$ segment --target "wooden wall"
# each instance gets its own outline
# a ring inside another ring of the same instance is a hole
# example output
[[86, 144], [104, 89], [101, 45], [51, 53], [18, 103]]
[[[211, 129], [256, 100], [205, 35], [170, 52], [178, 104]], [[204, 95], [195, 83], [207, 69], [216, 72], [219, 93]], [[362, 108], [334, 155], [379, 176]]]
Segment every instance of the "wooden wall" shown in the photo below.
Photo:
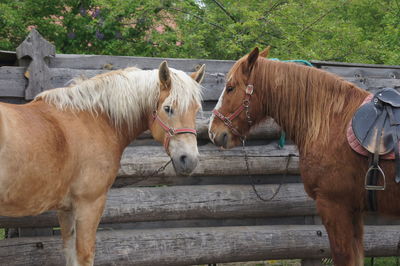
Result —
[[[145, 178], [169, 159], [161, 145], [152, 140], [149, 133], [145, 133], [125, 150], [116, 182], [110, 192], [99, 230], [98, 235], [95, 265], [189, 265], [193, 264], [272, 259], [318, 259], [330, 256], [327, 235], [318, 218], [313, 201], [305, 194], [299, 174], [299, 159], [296, 147], [289, 142], [283, 149], [278, 149], [279, 126], [272, 120], [268, 120], [251, 133], [247, 149], [251, 171], [259, 193], [267, 198], [273, 195], [279, 183], [284, 182], [276, 197], [269, 202], [260, 201], [253, 192], [246, 174], [244, 157], [240, 147], [229, 150], [219, 150], [208, 141], [207, 127], [210, 114], [223, 88], [225, 75], [234, 61], [190, 59], [166, 59], [170, 67], [193, 73], [201, 64], [206, 64], [203, 110], [198, 116], [197, 122], [200, 163], [191, 177], [176, 177], [171, 166], [154, 177]], [[75, 55], [35, 53], [35, 59], [48, 68], [48, 75], [36, 77], [29, 67], [32, 61], [25, 47], [25, 53], [0, 52], [0, 100], [15, 103], [23, 103], [30, 99], [32, 92], [25, 91], [35, 78], [51, 87], [59, 87], [80, 74], [90, 77], [110, 70], [133, 66], [145, 69], [157, 68], [164, 58], [154, 58], [92, 55]], [[48, 212], [38, 216], [19, 218], [0, 217], [0, 228], [11, 228], [18, 237], [0, 241], [0, 260], [11, 265], [63, 265], [58, 225], [54, 212]], [[367, 90], [373, 91], [381, 87], [400, 87], [400, 66], [365, 65], [312, 61], [315, 66], [337, 74]], [[365, 242], [367, 256], [392, 256], [398, 254], [399, 222], [370, 215], [367, 220]], [[40, 42], [44, 42], [35, 33], [31, 33]], [[285, 169], [290, 154], [289, 169]], [[285, 171], [289, 174], [282, 180]], [[41, 49], [39, 44], [33, 49]]]

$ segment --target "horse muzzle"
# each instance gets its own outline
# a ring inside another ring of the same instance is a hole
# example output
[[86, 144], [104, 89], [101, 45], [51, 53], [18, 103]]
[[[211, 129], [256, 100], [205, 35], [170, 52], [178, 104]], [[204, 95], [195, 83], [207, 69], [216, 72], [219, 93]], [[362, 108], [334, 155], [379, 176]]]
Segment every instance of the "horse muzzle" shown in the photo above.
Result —
[[173, 165], [176, 173], [179, 175], [182, 175], [186, 176], [191, 174], [196, 167], [198, 163], [199, 160], [197, 155], [194, 155], [186, 153], [182, 153], [180, 154], [175, 156], [171, 156]]

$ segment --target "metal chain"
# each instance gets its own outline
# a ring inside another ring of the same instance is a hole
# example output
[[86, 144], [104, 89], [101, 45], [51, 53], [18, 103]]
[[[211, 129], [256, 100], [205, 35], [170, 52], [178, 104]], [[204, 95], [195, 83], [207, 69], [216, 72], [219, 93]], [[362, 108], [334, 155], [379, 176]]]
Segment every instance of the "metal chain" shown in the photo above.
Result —
[[250, 180], [252, 188], [257, 197], [258, 198], [263, 201], [267, 202], [273, 200], [279, 192], [283, 184], [283, 180], [287, 177], [290, 160], [293, 155], [294, 154], [289, 154], [288, 157], [286, 165], [286, 169], [284, 175], [281, 179], [280, 183], [277, 189], [270, 198], [267, 199], [262, 197], [258, 192], [256, 189], [255, 184], [253, 177], [250, 172], [249, 162], [248, 159], [248, 155], [245, 148], [245, 138], [242, 138], [242, 148], [244, 155], [245, 162], [246, 166], [247, 174]]
[[249, 100], [246, 105], [244, 102], [244, 104], [246, 117], [247, 119], [248, 125], [251, 126], [253, 122], [252, 121], [250, 116], [249, 107]]
[[133, 184], [141, 182], [147, 180], [147, 179], [156, 175], [165, 170], [165, 169], [172, 161], [172, 159], [169, 160], [169, 161], [165, 163], [165, 164], [155, 171], [150, 175], [146, 176], [139, 180], [132, 183]]

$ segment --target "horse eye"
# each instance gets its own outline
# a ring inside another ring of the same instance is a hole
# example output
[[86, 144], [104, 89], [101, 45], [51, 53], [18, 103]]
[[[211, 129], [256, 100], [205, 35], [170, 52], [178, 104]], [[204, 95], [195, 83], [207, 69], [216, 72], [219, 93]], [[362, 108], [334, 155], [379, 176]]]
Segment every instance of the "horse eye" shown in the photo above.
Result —
[[234, 90], [234, 87], [230, 86], [229, 85], [226, 89], [228, 93]]
[[164, 106], [164, 111], [169, 114], [173, 114], [173, 109], [169, 106]]

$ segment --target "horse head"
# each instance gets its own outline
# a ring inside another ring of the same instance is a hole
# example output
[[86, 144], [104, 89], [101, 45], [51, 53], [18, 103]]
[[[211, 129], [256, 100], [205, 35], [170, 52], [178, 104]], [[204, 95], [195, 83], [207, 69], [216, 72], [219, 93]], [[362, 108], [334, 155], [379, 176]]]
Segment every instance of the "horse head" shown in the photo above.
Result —
[[[160, 93], [157, 105], [152, 115], [151, 123], [149, 127], [154, 138], [158, 141], [163, 143], [166, 151], [171, 158], [176, 173], [183, 175], [188, 175], [194, 170], [198, 162], [198, 154], [196, 134], [196, 115], [201, 107], [200, 84], [204, 77], [205, 69], [204, 65], [196, 72], [192, 73], [189, 77], [183, 72], [168, 67], [167, 62], [163, 61], [159, 67], [159, 81]], [[181, 88], [175, 91], [176, 86]]]
[[254, 72], [259, 57], [264, 57], [268, 56], [269, 46], [265, 50], [260, 53], [257, 47], [252, 52], [238, 60], [232, 67], [227, 76], [226, 85], [219, 99], [217, 104], [212, 113], [209, 126], [209, 136], [215, 145], [225, 148], [231, 148], [241, 144], [244, 140], [251, 127], [260, 121], [262, 114], [259, 114], [261, 102], [259, 98], [260, 91], [253, 87], [256, 76]]

